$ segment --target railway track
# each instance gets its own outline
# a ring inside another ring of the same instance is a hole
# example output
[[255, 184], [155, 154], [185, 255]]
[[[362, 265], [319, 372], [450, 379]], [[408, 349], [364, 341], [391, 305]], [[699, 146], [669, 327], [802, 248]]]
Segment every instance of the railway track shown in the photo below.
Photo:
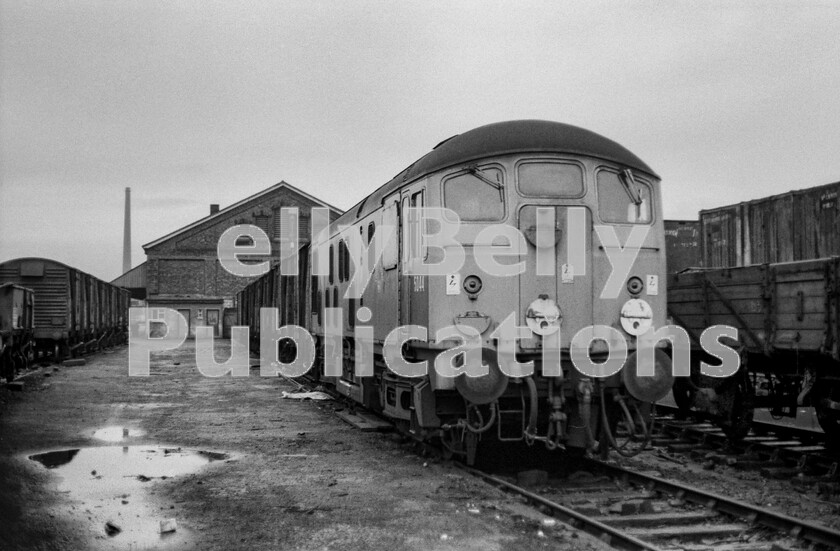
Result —
[[[786, 479], [799, 486], [813, 489], [818, 493], [831, 497], [840, 496], [840, 452], [826, 446], [823, 434], [815, 431], [763, 422], [754, 422], [751, 433], [742, 440], [734, 442], [729, 440], [724, 432], [715, 425], [700, 418], [691, 420], [679, 419], [672, 414], [657, 416], [655, 433], [651, 442], [654, 447], [679, 457], [702, 461], [707, 468], [713, 468], [717, 465], [725, 465], [738, 469], [759, 471], [765, 478]], [[658, 412], [665, 408], [657, 407]]]
[[815, 546], [825, 549], [840, 549], [840, 531], [786, 516], [776, 512], [680, 483], [595, 460], [585, 460], [585, 467], [593, 476], [564, 481], [560, 487], [541, 487], [537, 493], [494, 475], [461, 465], [463, 470], [511, 493], [522, 497], [546, 513], [600, 539], [614, 548], [630, 550], [738, 551], [797, 550]]
[[[544, 513], [593, 536], [615, 549], [654, 551], [797, 551], [807, 549], [840, 549], [840, 531], [688, 485], [592, 458], [578, 458], [578, 473], [588, 473], [584, 476], [572, 476], [555, 485], [544, 484], [537, 488], [526, 488], [493, 474], [455, 462], [455, 466], [470, 474], [525, 500]], [[287, 378], [300, 390], [308, 390], [307, 386]], [[327, 389], [340, 404], [344, 397]], [[707, 423], [705, 434], [714, 432]], [[429, 445], [423, 442], [423, 450], [430, 451]], [[665, 419], [659, 419], [663, 428]], [[683, 421], [684, 429], [689, 422]]]

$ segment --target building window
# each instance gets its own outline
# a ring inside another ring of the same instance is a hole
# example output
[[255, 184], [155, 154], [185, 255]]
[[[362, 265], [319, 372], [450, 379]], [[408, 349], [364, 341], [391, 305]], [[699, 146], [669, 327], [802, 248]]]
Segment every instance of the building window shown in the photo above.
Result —
[[273, 209], [273, 232], [269, 235], [272, 235], [275, 239], [279, 240], [281, 237], [281, 211], [279, 207]]
[[271, 217], [268, 214], [261, 213], [254, 215], [254, 224], [264, 231], [266, 235], [270, 236], [272, 233], [271, 223], [272, 223]]

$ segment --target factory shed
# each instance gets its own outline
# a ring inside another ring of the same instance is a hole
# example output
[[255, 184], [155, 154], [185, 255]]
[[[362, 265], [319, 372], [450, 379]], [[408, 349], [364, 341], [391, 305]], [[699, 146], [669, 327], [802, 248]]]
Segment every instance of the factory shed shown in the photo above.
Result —
[[310, 233], [311, 209], [315, 207], [329, 208], [331, 222], [341, 215], [342, 211], [284, 182], [273, 186], [223, 209], [211, 204], [208, 215], [143, 246], [147, 258], [145, 273], [147, 306], [152, 307], [164, 307], [178, 310], [187, 320], [190, 336], [194, 336], [196, 326], [211, 326], [214, 330], [214, 335], [228, 337], [230, 327], [236, 324], [235, 294], [256, 278], [232, 275], [220, 263], [217, 254], [218, 241], [224, 231], [236, 225], [245, 224], [256, 225], [270, 237], [272, 243], [271, 262], [279, 262], [279, 245], [281, 237], [281, 207], [295, 207], [299, 209], [298, 229], [300, 242], [308, 240]]

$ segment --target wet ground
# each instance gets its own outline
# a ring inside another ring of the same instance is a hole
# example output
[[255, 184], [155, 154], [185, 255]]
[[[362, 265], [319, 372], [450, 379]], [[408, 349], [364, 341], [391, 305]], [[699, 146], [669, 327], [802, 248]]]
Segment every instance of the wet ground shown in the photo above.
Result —
[[260, 378], [257, 368], [246, 378], [205, 379], [194, 366], [194, 348], [188, 343], [177, 351], [153, 355], [150, 378], [128, 378], [126, 348], [91, 357], [85, 366], [46, 368], [26, 378], [23, 393], [0, 388], [0, 549], [342, 549], [565, 549], [601, 549], [601, 544], [562, 525], [545, 531], [538, 513], [530, 514], [507, 496], [445, 464], [423, 458], [400, 436], [361, 432], [335, 417], [334, 404], [281, 399], [282, 391], [295, 391], [294, 385], [277, 378]]

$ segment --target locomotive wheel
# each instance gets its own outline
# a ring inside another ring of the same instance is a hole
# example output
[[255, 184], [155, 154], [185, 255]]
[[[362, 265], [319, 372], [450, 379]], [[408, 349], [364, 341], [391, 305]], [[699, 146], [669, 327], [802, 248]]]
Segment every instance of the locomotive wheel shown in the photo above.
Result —
[[754, 390], [748, 375], [743, 371], [734, 376], [717, 390], [721, 418], [719, 422], [721, 428], [730, 440], [741, 440], [749, 434], [754, 414]]
[[818, 383], [814, 386], [817, 393], [817, 398], [815, 402], [815, 408], [819, 424], [826, 435], [826, 443], [836, 445], [840, 436], [840, 385], [836, 384], [831, 385]]
[[441, 437], [442, 451], [443, 458], [448, 460], [453, 458], [455, 456], [464, 456], [466, 453], [466, 449], [464, 444], [463, 429], [454, 428], [450, 430], [444, 431]]

